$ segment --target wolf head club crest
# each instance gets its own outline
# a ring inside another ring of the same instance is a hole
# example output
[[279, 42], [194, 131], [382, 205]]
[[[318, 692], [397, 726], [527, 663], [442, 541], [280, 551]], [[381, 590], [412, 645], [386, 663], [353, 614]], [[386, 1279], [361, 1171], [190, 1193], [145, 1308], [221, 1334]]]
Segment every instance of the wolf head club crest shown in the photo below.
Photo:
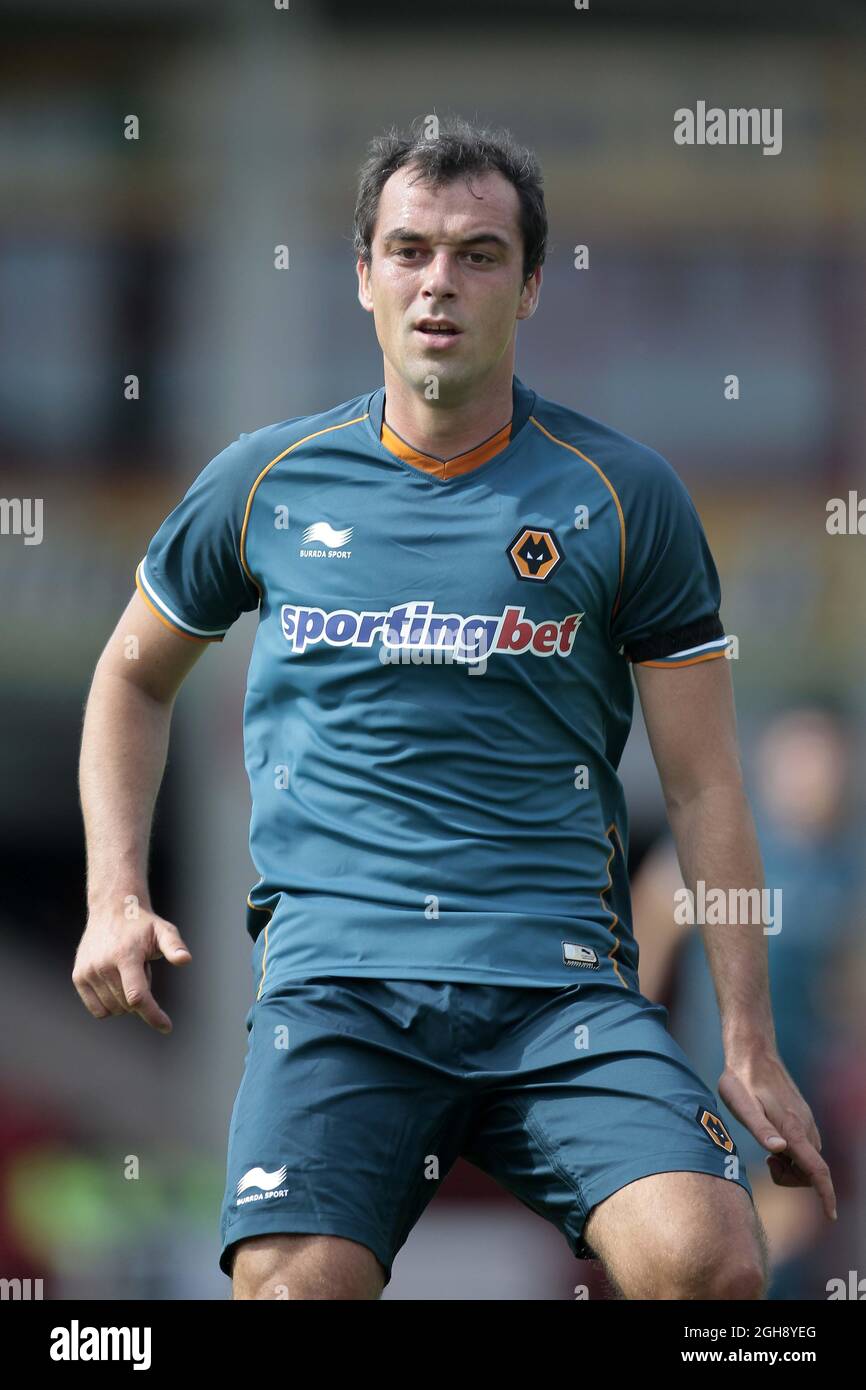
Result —
[[508, 547], [506, 552], [518, 578], [524, 580], [539, 582], [547, 581], [562, 562], [562, 552], [553, 532], [548, 529], [535, 529], [525, 526], [518, 533]]

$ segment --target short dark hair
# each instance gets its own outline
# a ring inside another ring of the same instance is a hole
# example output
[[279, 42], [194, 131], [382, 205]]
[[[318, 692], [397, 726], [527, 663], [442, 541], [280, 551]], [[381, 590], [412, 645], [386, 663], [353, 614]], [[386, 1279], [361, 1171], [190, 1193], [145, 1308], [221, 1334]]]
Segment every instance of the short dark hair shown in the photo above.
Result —
[[371, 262], [372, 241], [381, 192], [388, 178], [401, 167], [412, 165], [424, 181], [440, 186], [470, 174], [498, 171], [516, 188], [520, 204], [519, 218], [523, 241], [523, 284], [545, 258], [548, 228], [540, 165], [533, 152], [519, 145], [507, 129], [478, 126], [455, 115], [441, 119], [436, 137], [427, 136], [423, 127], [430, 118], [417, 118], [407, 133], [393, 128], [371, 140], [365, 161], [360, 168], [353, 223], [355, 252], [369, 266]]

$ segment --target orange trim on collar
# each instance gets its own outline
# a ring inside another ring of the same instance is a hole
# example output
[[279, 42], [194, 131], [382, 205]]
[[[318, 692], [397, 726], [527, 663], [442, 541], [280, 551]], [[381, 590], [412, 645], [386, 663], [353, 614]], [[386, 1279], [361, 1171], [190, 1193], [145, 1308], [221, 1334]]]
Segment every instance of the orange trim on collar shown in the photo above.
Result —
[[464, 474], [486, 462], [500, 452], [509, 444], [511, 436], [511, 420], [496, 434], [475, 448], [449, 460], [442, 460], [417, 451], [399, 436], [383, 421], [380, 438], [384, 447], [405, 462], [441, 479], [447, 479]]

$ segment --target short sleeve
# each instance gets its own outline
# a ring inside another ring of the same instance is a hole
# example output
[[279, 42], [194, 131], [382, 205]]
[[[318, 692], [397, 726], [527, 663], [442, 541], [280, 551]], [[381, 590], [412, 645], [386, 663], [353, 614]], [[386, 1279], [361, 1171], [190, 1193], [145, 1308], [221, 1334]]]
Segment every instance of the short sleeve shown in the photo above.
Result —
[[250, 436], [244, 435], [210, 461], [156, 532], [136, 570], [136, 584], [145, 601], [161, 620], [185, 637], [203, 641], [220, 641], [243, 612], [255, 610], [261, 601], [258, 587], [242, 563], [241, 546], [246, 505], [254, 479], [250, 472], [249, 450], [246, 443]]
[[718, 573], [698, 513], [682, 481], [663, 457], [647, 450], [646, 466], [633, 481], [623, 507], [626, 539], [622, 586], [611, 626], [612, 637], [626, 659], [636, 664], [679, 666], [724, 656], [727, 643], [719, 613], [721, 597]]

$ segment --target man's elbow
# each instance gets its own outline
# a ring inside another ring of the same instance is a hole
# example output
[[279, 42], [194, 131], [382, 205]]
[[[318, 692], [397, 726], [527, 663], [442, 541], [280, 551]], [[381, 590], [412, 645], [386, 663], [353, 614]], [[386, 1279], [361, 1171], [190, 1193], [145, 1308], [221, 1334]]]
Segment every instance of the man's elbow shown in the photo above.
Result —
[[684, 812], [695, 809], [697, 805], [715, 805], [721, 808], [747, 802], [742, 770], [738, 762], [721, 772], [717, 769], [707, 769], [694, 776], [662, 779], [662, 789], [666, 808], [669, 816], [680, 815]]

